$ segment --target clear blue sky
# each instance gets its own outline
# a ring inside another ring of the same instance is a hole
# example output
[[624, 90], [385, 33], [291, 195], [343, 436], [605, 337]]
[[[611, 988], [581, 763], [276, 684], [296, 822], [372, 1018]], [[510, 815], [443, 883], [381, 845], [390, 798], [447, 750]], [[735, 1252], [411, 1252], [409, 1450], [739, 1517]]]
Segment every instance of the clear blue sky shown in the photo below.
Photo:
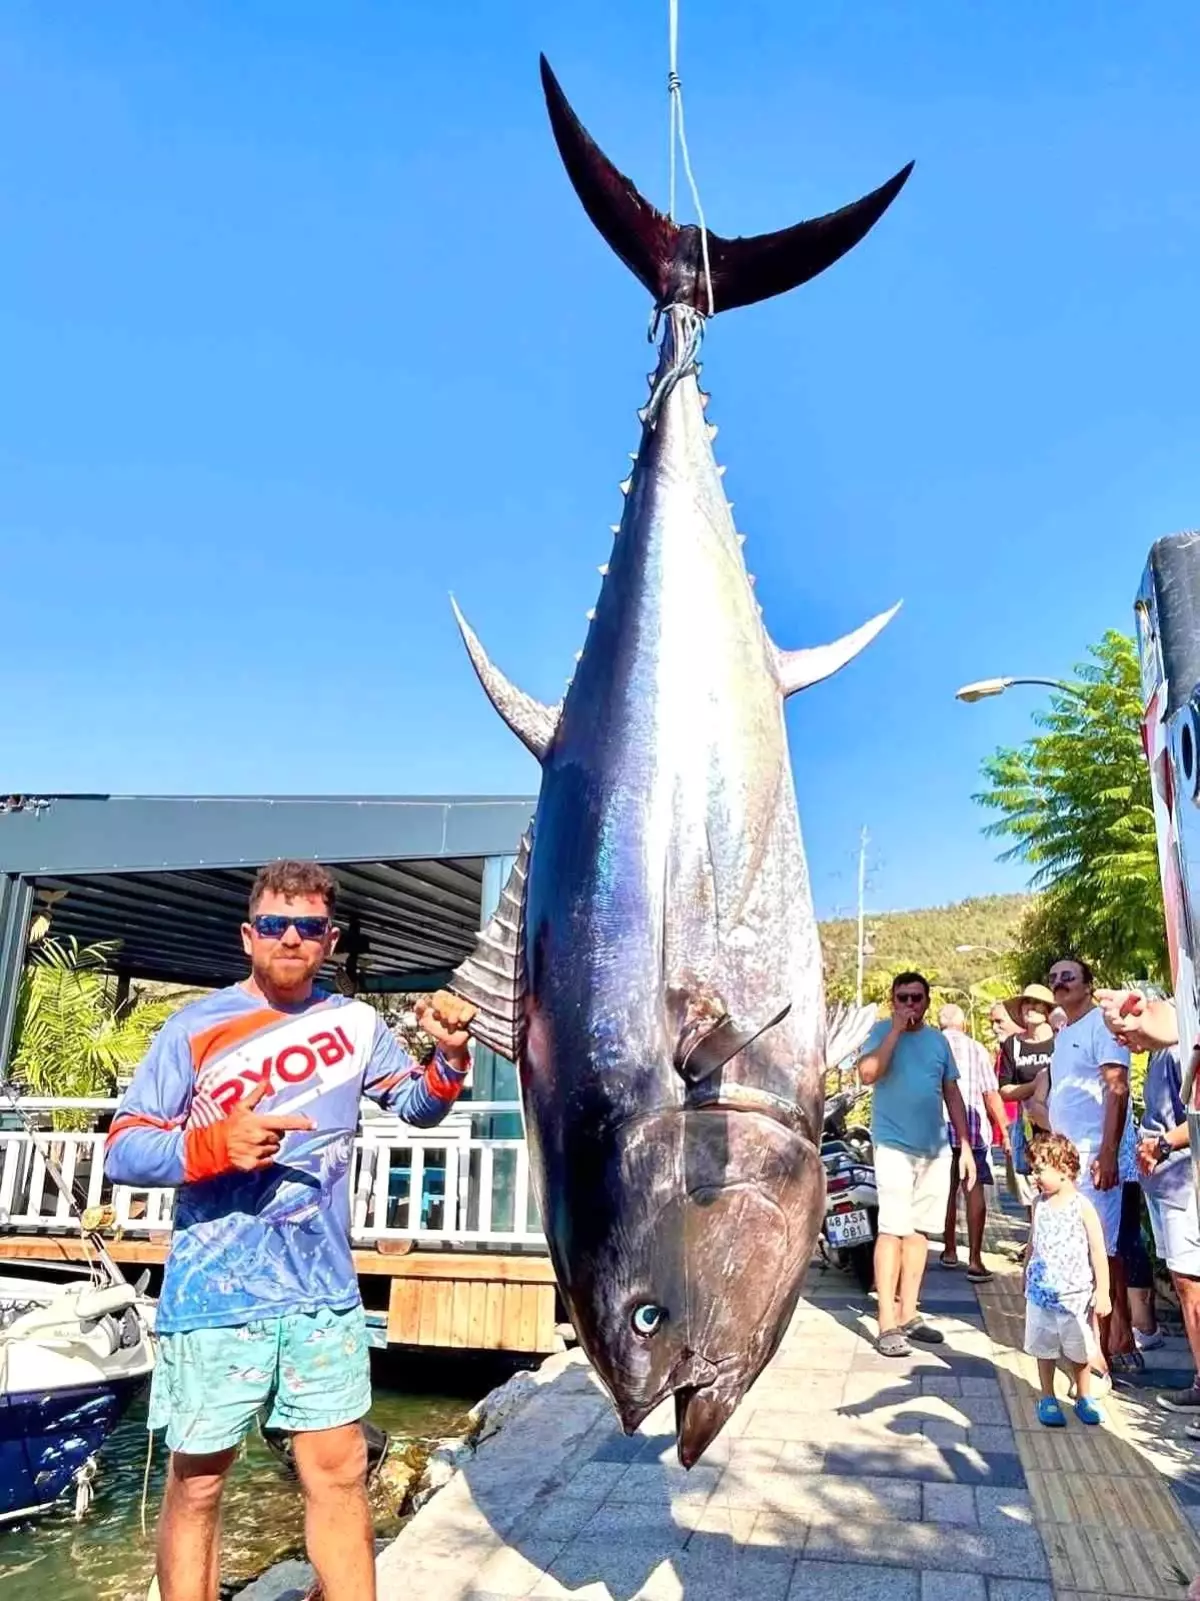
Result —
[[[591, 230], [560, 169], [540, 98], [536, 52], [544, 47], [586, 124], [659, 204], [666, 188], [666, 2], [331, 5], [310, 0], [141, 6], [9, 0], [0, 19], [0, 577], [4, 605], [0, 788], [134, 792], [523, 792], [537, 771], [488, 706], [460, 649], [446, 597], [452, 588], [495, 658], [523, 687], [552, 701], [561, 692], [606, 560], [648, 364], [645, 295]], [[1106, 626], [1130, 627], [1130, 604], [1150, 541], [1197, 520], [1200, 420], [1200, 183], [1194, 122], [1200, 10], [1190, 2], [1006, 4], [682, 0], [682, 70], [694, 158], [710, 223], [724, 234], [770, 229], [849, 202], [915, 157], [915, 176], [873, 235], [823, 278], [781, 300], [716, 319], [704, 353], [721, 458], [771, 632], [787, 647], [830, 639], [903, 595], [904, 612], [842, 677], [793, 700], [788, 727], [819, 909], [852, 902], [857, 831], [865, 821], [878, 844], [871, 902], [883, 909], [1019, 886], [1020, 872], [997, 866], [970, 799], [984, 754], [1027, 733], [1036, 691], [966, 709], [951, 698], [957, 683], [996, 672], [1064, 674]]]

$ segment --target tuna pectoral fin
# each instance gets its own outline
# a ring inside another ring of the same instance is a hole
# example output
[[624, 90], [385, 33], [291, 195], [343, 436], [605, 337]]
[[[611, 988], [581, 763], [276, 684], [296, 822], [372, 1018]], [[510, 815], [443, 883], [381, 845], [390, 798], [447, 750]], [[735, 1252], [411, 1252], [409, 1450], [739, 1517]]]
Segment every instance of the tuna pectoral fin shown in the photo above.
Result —
[[750, 1022], [727, 1014], [712, 1021], [707, 1019], [688, 1025], [680, 1035], [675, 1051], [675, 1068], [689, 1084], [698, 1083], [719, 1070], [730, 1059], [762, 1034], [782, 1021], [791, 1009], [790, 1000], [775, 1011], [767, 1020]]
[[856, 630], [827, 645], [790, 651], [776, 650], [777, 669], [782, 690], [785, 696], [823, 680], [838, 671], [871, 642], [897, 613], [901, 603], [872, 619]]
[[875, 1003], [852, 1009], [840, 1004], [829, 1015], [827, 1022], [825, 1058], [828, 1067], [835, 1068], [861, 1046], [877, 1019], [877, 1008]]
[[544, 759], [556, 730], [560, 707], [549, 707], [520, 690], [491, 662], [480, 641], [466, 621], [455, 600], [450, 597], [457, 622], [473, 666], [492, 704], [509, 727], [539, 761]]
[[473, 1038], [514, 1063], [518, 1060], [522, 1044], [526, 982], [525, 977], [524, 916], [525, 885], [531, 844], [531, 835], [526, 832], [495, 913], [478, 936], [474, 952], [454, 972], [451, 989], [478, 1008], [470, 1027]]
[[815, 277], [856, 245], [886, 210], [909, 176], [911, 163], [870, 194], [836, 211], [771, 234], [726, 239], [710, 231], [707, 237], [712, 286], [711, 304], [702, 268], [700, 231], [693, 225], [680, 226], [654, 208], [600, 150], [576, 116], [543, 55], [541, 77], [552, 129], [564, 166], [589, 218], [617, 255], [655, 297], [658, 306], [683, 302], [706, 314], [760, 301], [787, 291]]

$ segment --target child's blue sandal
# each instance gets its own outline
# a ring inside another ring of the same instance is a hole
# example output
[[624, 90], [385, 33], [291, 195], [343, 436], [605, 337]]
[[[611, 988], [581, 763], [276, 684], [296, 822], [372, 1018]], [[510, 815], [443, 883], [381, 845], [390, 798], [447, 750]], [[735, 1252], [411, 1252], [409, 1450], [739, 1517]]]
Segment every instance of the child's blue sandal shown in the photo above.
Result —
[[1089, 1425], [1097, 1425], [1103, 1422], [1103, 1415], [1100, 1409], [1090, 1397], [1079, 1397], [1075, 1403], [1075, 1409], [1077, 1416], [1082, 1423]]
[[1065, 1427], [1067, 1420], [1057, 1399], [1050, 1397], [1043, 1397], [1038, 1401], [1037, 1414], [1039, 1423], [1048, 1427]]

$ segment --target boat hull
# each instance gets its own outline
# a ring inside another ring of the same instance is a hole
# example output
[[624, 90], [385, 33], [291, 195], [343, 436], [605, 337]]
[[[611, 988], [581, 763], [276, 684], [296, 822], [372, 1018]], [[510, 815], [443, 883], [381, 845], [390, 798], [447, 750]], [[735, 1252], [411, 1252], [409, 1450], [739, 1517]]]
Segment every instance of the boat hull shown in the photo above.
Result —
[[77, 1471], [99, 1450], [146, 1383], [146, 1373], [66, 1388], [0, 1395], [0, 1524], [46, 1512], [69, 1487]]

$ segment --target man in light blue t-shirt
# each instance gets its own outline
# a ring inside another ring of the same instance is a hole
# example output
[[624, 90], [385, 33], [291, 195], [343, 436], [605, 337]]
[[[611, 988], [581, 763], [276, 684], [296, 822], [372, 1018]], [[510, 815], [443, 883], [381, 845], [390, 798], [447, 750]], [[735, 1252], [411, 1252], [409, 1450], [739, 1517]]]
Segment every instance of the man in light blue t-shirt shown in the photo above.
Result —
[[945, 1126], [947, 1116], [959, 1136], [962, 1185], [967, 1192], [976, 1184], [976, 1173], [957, 1067], [944, 1034], [923, 1022], [930, 1003], [929, 982], [919, 973], [906, 971], [892, 980], [890, 1020], [879, 1022], [867, 1038], [859, 1064], [861, 1083], [872, 1088], [872, 1129], [879, 1208], [875, 1261], [879, 1332], [878, 1349], [883, 1355], [900, 1357], [911, 1353], [910, 1339], [929, 1344], [942, 1344], [944, 1335], [917, 1315], [917, 1305], [928, 1252], [927, 1238], [943, 1231], [951, 1176], [951, 1153]]

